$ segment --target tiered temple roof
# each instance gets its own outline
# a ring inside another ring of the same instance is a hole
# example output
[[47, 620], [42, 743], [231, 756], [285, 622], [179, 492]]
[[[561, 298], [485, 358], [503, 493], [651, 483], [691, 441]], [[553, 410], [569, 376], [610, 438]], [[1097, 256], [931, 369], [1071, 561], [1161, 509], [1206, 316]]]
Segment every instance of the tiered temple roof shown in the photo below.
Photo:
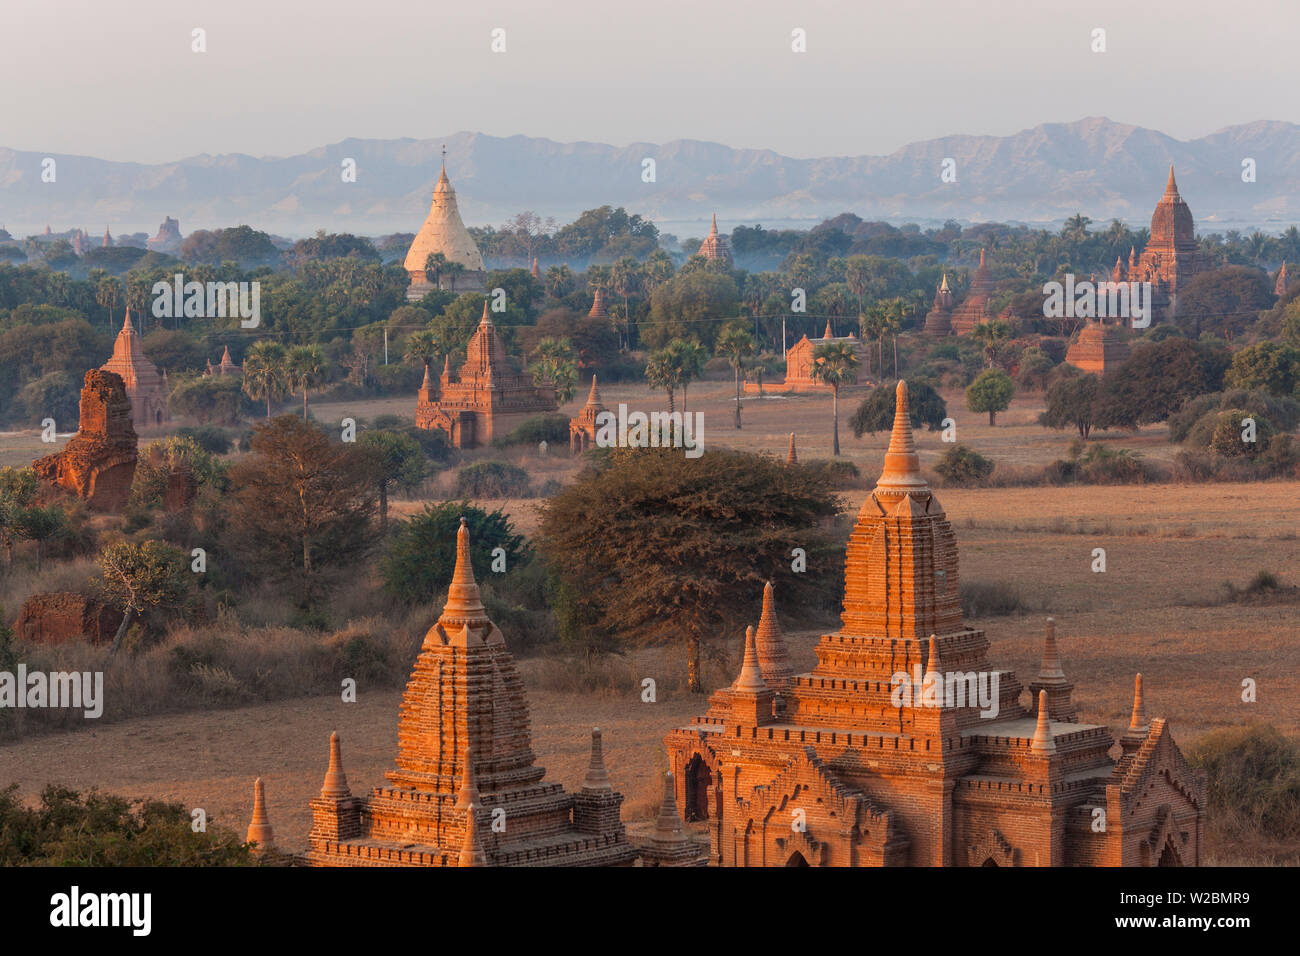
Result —
[[620, 821], [621, 794], [614, 792], [604, 769], [599, 732], [594, 732], [592, 762], [582, 790], [576, 796], [545, 780], [545, 769], [536, 765], [530, 741], [528, 708], [518, 670], [503, 635], [485, 610], [471, 565], [469, 533], [463, 521], [457, 536], [456, 564], [443, 613], [425, 637], [401, 705], [396, 769], [387, 773], [388, 784], [373, 788], [366, 797], [352, 797], [344, 776], [336, 738], [331, 741], [330, 767], [320, 796], [314, 802], [309, 858], [315, 865], [424, 866], [586, 866], [630, 864], [637, 857]]
[[516, 368], [490, 318], [486, 299], [482, 318], [467, 346], [467, 360], [455, 374], [446, 358], [440, 382], [435, 389], [426, 368], [425, 383], [419, 391], [416, 410], [416, 427], [445, 431], [456, 448], [490, 444], [494, 436], [508, 433], [513, 427], [531, 416], [556, 410], [554, 390], [536, 386], [531, 378]]
[[771, 594], [766, 594], [760, 632], [748, 629], [744, 662], [736, 682], [712, 695], [707, 713], [664, 737], [687, 820], [707, 823], [713, 862], [720, 865], [1136, 865], [1151, 859], [1194, 864], [1199, 856], [1205, 792], [1161, 724], [1135, 728], [1130, 762], [1118, 765], [1107, 755], [1114, 741], [1107, 727], [1078, 722], [1056, 644], [1054, 622], [1049, 626], [1040, 673], [1026, 708], [1017, 676], [989, 664], [989, 639], [961, 619], [956, 541], [952, 526], [922, 473], [909, 421], [906, 385], [899, 382], [891, 440], [879, 481], [860, 511], [846, 552], [844, 604], [840, 630], [821, 637], [813, 670], [785, 677]]
[[115, 340], [113, 354], [100, 369], [115, 373], [122, 378], [127, 396], [131, 403], [131, 416], [134, 425], [139, 428], [161, 424], [169, 419], [165, 382], [155, 366], [143, 353], [138, 335], [131, 321], [128, 308], [125, 315], [123, 326]]
[[711, 228], [708, 235], [702, 243], [697, 254], [710, 261], [718, 261], [723, 262], [730, 267], [732, 263], [732, 256], [727, 238], [719, 232], [716, 219], [716, 213], [713, 213]]
[[991, 299], [996, 287], [986, 260], [986, 252], [981, 248], [979, 264], [973, 275], [970, 288], [964, 300], [951, 317], [951, 327], [954, 333], [960, 335], [969, 334], [977, 324], [988, 322], [995, 317], [991, 310]]

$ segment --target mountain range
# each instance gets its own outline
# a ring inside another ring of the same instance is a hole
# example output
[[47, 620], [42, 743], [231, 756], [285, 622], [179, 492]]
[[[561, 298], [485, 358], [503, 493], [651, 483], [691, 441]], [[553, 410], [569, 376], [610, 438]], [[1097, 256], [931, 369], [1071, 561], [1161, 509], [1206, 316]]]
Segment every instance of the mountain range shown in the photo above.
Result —
[[[155, 231], [165, 215], [179, 218], [183, 232], [245, 223], [282, 236], [307, 236], [319, 229], [368, 235], [417, 231], [426, 214], [444, 143], [449, 171], [467, 225], [498, 225], [525, 208], [563, 223], [595, 205], [623, 206], [680, 235], [701, 235], [715, 210], [725, 231], [740, 223], [805, 228], [842, 211], [893, 222], [1002, 221], [1055, 224], [1078, 212], [1100, 222], [1115, 218], [1143, 225], [1163, 192], [1170, 163], [1201, 231], [1257, 228], [1275, 232], [1300, 220], [1300, 125], [1276, 121], [1252, 121], [1185, 142], [1150, 129], [1093, 117], [1074, 122], [1044, 124], [1006, 136], [954, 135], [913, 143], [885, 156], [791, 158], [765, 149], [742, 149], [696, 140], [622, 146], [465, 132], [429, 139], [349, 139], [289, 157], [258, 157], [237, 153], [203, 155], [152, 165], [0, 147], [0, 222], [16, 236], [80, 226], [96, 236], [105, 225], [117, 232]], [[48, 155], [56, 161], [54, 183], [42, 182], [42, 164]], [[945, 159], [955, 161], [955, 182], [940, 181]], [[348, 158], [356, 162], [356, 182], [344, 182], [343, 167]], [[1245, 159], [1254, 160], [1255, 182], [1242, 181]], [[654, 182], [643, 182], [644, 160], [654, 159]]]

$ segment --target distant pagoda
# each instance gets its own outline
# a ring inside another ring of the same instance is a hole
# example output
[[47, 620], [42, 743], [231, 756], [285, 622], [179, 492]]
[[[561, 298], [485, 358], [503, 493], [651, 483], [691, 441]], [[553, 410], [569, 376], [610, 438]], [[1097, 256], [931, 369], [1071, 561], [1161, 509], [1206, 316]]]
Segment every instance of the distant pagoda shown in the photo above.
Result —
[[[412, 280], [407, 293], [407, 300], [416, 301], [435, 288], [458, 292], [486, 291], [486, 268], [478, 247], [466, 229], [459, 213], [456, 196], [446, 173], [444, 146], [442, 170], [433, 191], [430, 212], [410, 247], [403, 266]], [[436, 285], [430, 282], [426, 269], [428, 257], [436, 253], [442, 254], [446, 262], [464, 267], [462, 271], [447, 270], [436, 276]]]
[[729, 268], [733, 265], [733, 261], [727, 238], [719, 233], [716, 218], [716, 212], [712, 217], [712, 224], [709, 234], [702, 243], [697, 254], [712, 262], [722, 262]]
[[951, 327], [954, 334], [961, 335], [969, 334], [976, 325], [986, 323], [995, 317], [991, 305], [992, 296], [995, 290], [995, 285], [986, 261], [986, 252], [981, 248], [979, 264], [972, 277], [970, 288], [966, 297], [951, 317]]
[[123, 381], [127, 396], [131, 403], [131, 419], [136, 428], [161, 425], [169, 420], [165, 380], [154, 365], [143, 353], [138, 335], [131, 322], [129, 309], [127, 308], [122, 328], [115, 341], [112, 357], [102, 366], [102, 370], [116, 373]]
[[952, 322], [954, 305], [953, 297], [948, 285], [947, 275], [944, 273], [931, 310], [927, 314], [924, 325], [925, 334], [933, 336], [948, 336], [953, 334]]

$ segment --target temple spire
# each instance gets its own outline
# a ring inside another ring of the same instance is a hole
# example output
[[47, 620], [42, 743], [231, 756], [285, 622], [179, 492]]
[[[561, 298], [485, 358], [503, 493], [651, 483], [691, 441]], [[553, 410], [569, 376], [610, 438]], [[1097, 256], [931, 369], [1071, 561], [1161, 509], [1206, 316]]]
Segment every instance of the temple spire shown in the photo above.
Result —
[[1061, 664], [1054, 631], [1055, 622], [1053, 617], [1048, 617], [1047, 620], [1043, 654], [1039, 674], [1039, 680], [1043, 682], [1063, 682], [1065, 676]]
[[458, 859], [458, 867], [487, 866], [486, 855], [480, 841], [477, 822], [481, 799], [475, 781], [471, 751], [467, 741], [464, 762], [464, 771], [455, 809], [466, 814], [465, 832]]
[[775, 591], [773, 583], [769, 579], [764, 586], [760, 620], [755, 633], [755, 651], [763, 680], [773, 689], [784, 691], [793, 680], [794, 669], [790, 662], [787, 648], [775, 608]]
[[1048, 711], [1047, 691], [1039, 691], [1038, 702], [1037, 724], [1031, 746], [1031, 750], [1037, 753], [1056, 753], [1056, 746], [1050, 728], [1050, 721]]
[[833, 333], [830, 319], [828, 319], [824, 333], [823, 338], [829, 339], [833, 337]]
[[1134, 731], [1143, 730], [1150, 725], [1145, 712], [1141, 672], [1135, 678], [1134, 698], [1129, 730]]
[[940, 292], [950, 292], [946, 272], [944, 272], [942, 276], [942, 280], [940, 290]]
[[456, 562], [442, 618], [467, 625], [470, 618], [486, 620], [485, 609], [481, 601], [480, 590], [473, 573], [469, 532], [463, 516], [457, 534]]
[[926, 669], [923, 680], [928, 682], [933, 674], [942, 688], [943, 676], [937, 642], [937, 635], [932, 633], [929, 637]]
[[928, 489], [927, 483], [920, 473], [919, 457], [915, 448], [910, 421], [906, 381], [900, 380], [896, 388], [896, 404], [894, 420], [889, 447], [885, 455], [883, 470], [876, 489], [906, 491]]
[[601, 404], [601, 400], [597, 386], [597, 375], [593, 373], [591, 386], [588, 398], [586, 403], [589, 407]]
[[746, 631], [746, 641], [744, 657], [741, 671], [732, 687], [733, 690], [751, 693], [760, 693], [768, 689], [762, 675], [757, 656], [756, 647], [756, 633], [754, 627], [750, 626]]
[[1169, 170], [1169, 175], [1165, 192], [1164, 198], [1168, 199], [1177, 200], [1179, 196], [1178, 188], [1176, 183], [1173, 164], [1171, 162]]
[[788, 464], [794, 464], [798, 463], [796, 445], [796, 433], [792, 432], [789, 435], [788, 452], [786, 462]]
[[273, 846], [274, 842], [273, 829], [267, 816], [262, 778], [258, 777], [254, 783], [254, 804], [253, 811], [245, 842], [258, 844], [255, 852], [259, 852]]
[[591, 755], [587, 772], [583, 785], [583, 791], [612, 791], [612, 785], [603, 761], [602, 733], [598, 727], [592, 729], [592, 736]]
[[709, 235], [715, 238], [718, 234], [718, 228], [716, 218], [716, 212], [714, 212], [712, 216], [712, 222], [710, 231]]
[[664, 794], [655, 825], [655, 839], [660, 842], [668, 842], [675, 843], [684, 842], [688, 839], [683, 830], [683, 822], [676, 803], [673, 773], [669, 772], [664, 774]]
[[485, 296], [483, 307], [483, 311], [479, 326], [481, 328], [491, 329], [493, 325], [489, 316], [488, 301]]
[[340, 742], [337, 732], [332, 732], [330, 738], [330, 752], [329, 763], [321, 792], [321, 798], [332, 799], [345, 798], [351, 796], [342, 764]]

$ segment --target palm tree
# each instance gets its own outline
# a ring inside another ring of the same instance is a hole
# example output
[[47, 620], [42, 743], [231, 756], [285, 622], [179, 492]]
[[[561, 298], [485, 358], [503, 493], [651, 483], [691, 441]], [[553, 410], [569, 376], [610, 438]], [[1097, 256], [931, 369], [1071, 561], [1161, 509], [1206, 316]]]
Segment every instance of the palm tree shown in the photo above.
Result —
[[308, 415], [308, 390], [323, 383], [327, 369], [327, 360], [318, 345], [296, 345], [287, 350], [286, 361], [289, 383], [294, 391], [301, 390], [303, 398], [303, 417], [306, 422]]
[[545, 285], [547, 293], [553, 298], [562, 298], [574, 290], [575, 278], [571, 269], [566, 264], [548, 267], [545, 277]]
[[122, 295], [122, 282], [115, 277], [107, 276], [100, 280], [96, 287], [95, 296], [96, 303], [107, 310], [110, 331], [112, 328], [112, 313], [117, 301]]
[[680, 382], [683, 400], [683, 416], [687, 411], [687, 391], [690, 382], [701, 375], [707, 359], [707, 353], [704, 347], [697, 341], [693, 339], [689, 340], [675, 339], [668, 344], [668, 349], [675, 350], [680, 357], [681, 378]]
[[426, 258], [425, 267], [425, 274], [428, 282], [436, 288], [439, 286], [442, 273], [445, 271], [447, 263], [445, 254], [439, 252], [430, 253]]
[[427, 376], [432, 361], [443, 354], [443, 347], [440, 337], [431, 329], [426, 328], [418, 330], [410, 335], [406, 343], [405, 354], [405, 359], [422, 361]]
[[879, 373], [883, 378], [883, 338], [888, 330], [887, 312], [885, 304], [879, 303], [873, 303], [860, 318], [860, 328], [864, 340], [872, 339], [877, 342], [877, 353], [878, 357], [877, 368]]
[[243, 365], [242, 390], [254, 401], [266, 401], [267, 419], [271, 418], [273, 401], [278, 401], [287, 394], [289, 386], [286, 352], [282, 344], [264, 339], [251, 345], [245, 354]]
[[663, 389], [667, 393], [669, 413], [675, 413], [675, 392], [681, 383], [681, 355], [667, 346], [651, 354], [646, 364], [645, 373], [647, 384], [654, 389]]
[[569, 339], [544, 338], [540, 340], [531, 354], [535, 361], [533, 368], [534, 383], [539, 386], [548, 385], [554, 390], [557, 406], [562, 406], [571, 400], [576, 389], [577, 369], [574, 352]]
[[[637, 291], [641, 282], [641, 268], [637, 261], [631, 256], [623, 256], [610, 268], [610, 281], [612, 290], [621, 295], [624, 300], [624, 319], [625, 331], [630, 331], [630, 314], [629, 299], [630, 295]], [[620, 348], [624, 346], [623, 336], [620, 335]]]
[[890, 335], [893, 349], [894, 365], [894, 377], [897, 381], [898, 372], [897, 334], [902, 328], [903, 323], [909, 312], [909, 305], [906, 299], [902, 297], [895, 297], [887, 302], [884, 318], [884, 331]]
[[461, 274], [467, 271], [466, 266], [462, 263], [454, 261], [448, 261], [443, 268], [445, 273], [450, 277], [450, 291], [454, 293], [457, 277]]
[[755, 350], [753, 338], [743, 324], [736, 322], [725, 326], [719, 334], [716, 345], [716, 350], [719, 355], [725, 355], [733, 369], [735, 380], [736, 397], [735, 414], [735, 428], [742, 429], [741, 394], [741, 369], [745, 359], [753, 355]]
[[833, 456], [839, 457], [840, 453], [838, 433], [838, 393], [842, 385], [852, 383], [856, 377], [856, 370], [860, 361], [855, 351], [849, 343], [837, 342], [820, 345], [814, 350], [810, 375], [814, 380], [831, 386], [833, 394]]

